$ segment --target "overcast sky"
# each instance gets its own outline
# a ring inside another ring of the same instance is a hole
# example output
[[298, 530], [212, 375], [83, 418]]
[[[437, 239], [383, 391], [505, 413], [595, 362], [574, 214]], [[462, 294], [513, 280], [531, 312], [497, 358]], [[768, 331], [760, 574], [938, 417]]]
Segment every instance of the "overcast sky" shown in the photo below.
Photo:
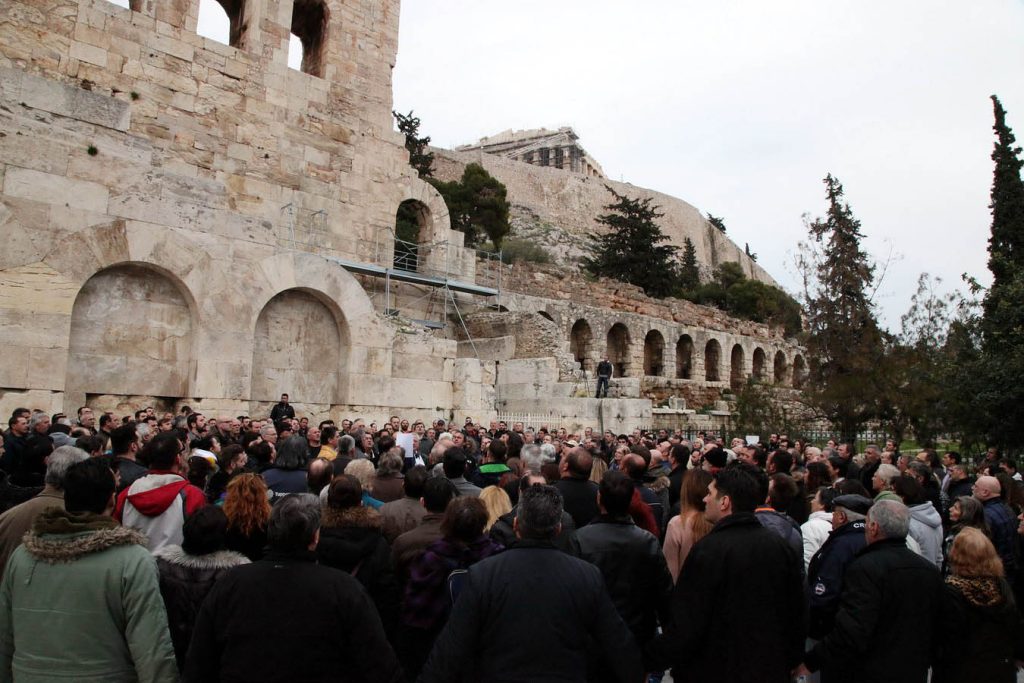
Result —
[[476, 0], [404, 0], [394, 87], [395, 109], [415, 111], [434, 144], [450, 148], [503, 130], [571, 125], [610, 177], [671, 194], [725, 219], [731, 239], [757, 253], [761, 264], [788, 289], [796, 288], [793, 253], [806, 234], [802, 214], [822, 215], [826, 208], [822, 179], [830, 171], [843, 182], [850, 205], [861, 222], [867, 248], [879, 261], [894, 257], [877, 299], [884, 322], [896, 329], [923, 270], [943, 277], [957, 287], [965, 270], [987, 282], [986, 257], [993, 144], [991, 94], [999, 95], [1020, 141], [1024, 141], [1024, 0], [787, 2], [566, 0], [519, 0], [501, 3]]

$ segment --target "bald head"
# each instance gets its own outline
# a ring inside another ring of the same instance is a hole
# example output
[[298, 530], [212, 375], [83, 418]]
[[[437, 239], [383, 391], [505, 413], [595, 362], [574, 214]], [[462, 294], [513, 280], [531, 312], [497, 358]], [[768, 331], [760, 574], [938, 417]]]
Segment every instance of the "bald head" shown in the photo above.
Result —
[[974, 488], [974, 497], [983, 502], [992, 499], [1000, 497], [1001, 491], [1001, 486], [999, 481], [994, 477], [985, 475], [978, 478]]
[[587, 450], [581, 447], [578, 447], [571, 450], [568, 456], [567, 461], [568, 472], [574, 477], [583, 478], [589, 478], [592, 470], [593, 462], [593, 458]]
[[647, 467], [643, 458], [639, 455], [631, 453], [623, 458], [621, 462], [621, 468], [627, 475], [634, 479], [641, 479], [646, 471]]

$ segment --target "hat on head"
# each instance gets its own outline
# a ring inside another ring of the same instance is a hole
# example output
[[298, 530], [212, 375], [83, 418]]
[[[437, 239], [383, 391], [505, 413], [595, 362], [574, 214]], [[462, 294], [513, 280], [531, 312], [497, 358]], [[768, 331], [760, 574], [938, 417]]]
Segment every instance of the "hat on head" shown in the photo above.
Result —
[[579, 446], [578, 442], [574, 440], [569, 440], [565, 442], [565, 445], [572, 447], [576, 447]]
[[833, 507], [840, 507], [862, 515], [866, 515], [874, 503], [872, 500], [864, 496], [857, 494], [846, 494], [834, 498], [832, 502]]
[[704, 458], [709, 462], [711, 466], [720, 469], [726, 466], [728, 458], [726, 451], [720, 447], [716, 447], [704, 454]]

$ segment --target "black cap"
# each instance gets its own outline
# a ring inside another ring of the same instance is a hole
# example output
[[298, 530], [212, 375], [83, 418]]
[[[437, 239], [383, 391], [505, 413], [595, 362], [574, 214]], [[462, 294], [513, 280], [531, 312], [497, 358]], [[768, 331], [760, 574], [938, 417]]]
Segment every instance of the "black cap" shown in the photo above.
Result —
[[864, 496], [857, 494], [846, 494], [834, 498], [832, 502], [833, 507], [841, 507], [855, 513], [866, 515], [874, 503], [872, 500]]

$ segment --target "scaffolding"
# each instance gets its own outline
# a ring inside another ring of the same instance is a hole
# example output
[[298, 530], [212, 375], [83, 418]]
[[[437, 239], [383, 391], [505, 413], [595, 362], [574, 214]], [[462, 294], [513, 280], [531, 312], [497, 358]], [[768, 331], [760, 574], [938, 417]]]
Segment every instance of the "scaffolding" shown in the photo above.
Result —
[[[455, 318], [477, 357], [476, 346], [463, 317], [458, 295], [500, 298], [502, 269], [501, 253], [480, 250], [443, 241], [418, 243], [399, 239], [391, 226], [373, 230], [371, 239], [359, 240], [344, 252], [335, 248], [333, 242], [338, 237], [330, 232], [327, 211], [305, 209], [289, 203], [281, 208], [282, 218], [278, 241], [279, 246], [291, 250], [315, 253], [355, 274], [370, 278], [369, 294], [372, 301], [386, 316], [402, 318], [430, 329], [446, 330], [451, 316]], [[399, 291], [399, 283], [411, 285], [412, 293]]]

